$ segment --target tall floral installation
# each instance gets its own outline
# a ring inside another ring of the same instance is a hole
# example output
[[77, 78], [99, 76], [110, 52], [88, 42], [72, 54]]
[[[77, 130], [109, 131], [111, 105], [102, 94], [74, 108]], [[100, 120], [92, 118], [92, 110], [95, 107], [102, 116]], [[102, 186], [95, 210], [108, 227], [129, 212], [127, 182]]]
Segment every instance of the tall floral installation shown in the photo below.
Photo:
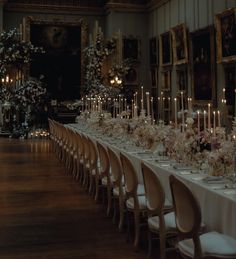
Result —
[[2, 132], [8, 133], [12, 136], [26, 137], [34, 123], [33, 118], [33, 114], [37, 111], [37, 107], [43, 102], [46, 91], [41, 82], [40, 79], [32, 78], [28, 77], [28, 68], [33, 54], [39, 53], [43, 53], [43, 49], [38, 47], [34, 47], [30, 42], [26, 42], [21, 39], [21, 34], [15, 29], [4, 31], [0, 34], [0, 75], [1, 79], [0, 98], [2, 104], [1, 119], [0, 123]]

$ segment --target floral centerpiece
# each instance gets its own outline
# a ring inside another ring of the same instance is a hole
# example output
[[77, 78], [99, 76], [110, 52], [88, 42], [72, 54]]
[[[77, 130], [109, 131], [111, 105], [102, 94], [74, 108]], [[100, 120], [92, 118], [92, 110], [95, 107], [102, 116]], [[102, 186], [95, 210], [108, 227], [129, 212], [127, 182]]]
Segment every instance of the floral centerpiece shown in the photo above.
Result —
[[225, 141], [221, 144], [220, 148], [208, 153], [208, 159], [207, 157], [208, 164], [210, 167], [210, 174], [214, 176], [225, 175], [227, 172], [227, 168], [231, 167], [233, 165], [234, 161], [234, 150], [233, 143], [230, 141]]

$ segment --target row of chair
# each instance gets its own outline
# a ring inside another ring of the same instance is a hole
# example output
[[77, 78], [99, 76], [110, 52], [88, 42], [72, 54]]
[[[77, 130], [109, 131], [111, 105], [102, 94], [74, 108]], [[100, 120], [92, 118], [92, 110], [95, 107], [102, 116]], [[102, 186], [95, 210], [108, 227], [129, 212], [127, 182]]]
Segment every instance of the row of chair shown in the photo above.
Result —
[[201, 210], [196, 198], [188, 187], [184, 183], [174, 176], [170, 176], [170, 185], [172, 194], [173, 206], [165, 197], [165, 192], [157, 175], [147, 164], [141, 161], [141, 166], [144, 184], [139, 184], [136, 170], [132, 162], [125, 153], [118, 153], [108, 146], [103, 145], [102, 142], [95, 140], [83, 133], [76, 131], [57, 122], [49, 119], [50, 134], [53, 145], [53, 149], [66, 168], [66, 171], [79, 181], [84, 188], [93, 196], [97, 202], [101, 197], [103, 202], [107, 201], [107, 216], [113, 212], [113, 221], [115, 222], [119, 211], [119, 222], [118, 227], [120, 232], [124, 227], [124, 221], [125, 213], [127, 216], [127, 231], [128, 239], [130, 236], [130, 224], [129, 215], [133, 215], [134, 223], [134, 247], [138, 249], [140, 236], [140, 229], [142, 225], [142, 217], [148, 226], [149, 240], [149, 255], [151, 252], [152, 236], [158, 236], [160, 241], [160, 258], [165, 259], [167, 250], [166, 247], [166, 239], [178, 236], [179, 240], [177, 244], [180, 254], [187, 258], [236, 258], [236, 241], [231, 237], [215, 232], [201, 234], [204, 225], [201, 220]]

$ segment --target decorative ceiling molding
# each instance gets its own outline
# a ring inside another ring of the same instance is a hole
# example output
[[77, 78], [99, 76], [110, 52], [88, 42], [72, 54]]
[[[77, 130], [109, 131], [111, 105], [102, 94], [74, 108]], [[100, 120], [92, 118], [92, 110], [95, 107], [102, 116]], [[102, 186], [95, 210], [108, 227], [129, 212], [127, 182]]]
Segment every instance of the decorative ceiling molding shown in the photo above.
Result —
[[88, 1], [84, 0], [31, 0], [0, 0], [0, 4], [5, 4], [4, 8], [8, 11], [21, 12], [26, 12], [46, 13], [69, 14], [77, 14], [81, 15], [85, 14], [94, 15], [104, 15], [105, 13], [109, 13], [113, 11], [122, 12], [143, 12], [150, 11], [161, 6], [170, 0], [92, 0]]
[[82, 6], [66, 6], [60, 5], [62, 6], [50, 5], [45, 5], [31, 4], [13, 3], [9, 3], [5, 5], [5, 10], [9, 11], [20, 12], [27, 12], [46, 13], [67, 14], [74, 14], [81, 15], [85, 14], [94, 15], [103, 15], [104, 13], [103, 8], [92, 7]]
[[108, 4], [107, 2], [105, 9], [106, 9], [106, 13], [109, 13], [113, 11], [120, 12], [144, 12], [146, 11], [146, 7], [145, 5], [135, 4], [119, 3], [113, 3], [109, 2]]

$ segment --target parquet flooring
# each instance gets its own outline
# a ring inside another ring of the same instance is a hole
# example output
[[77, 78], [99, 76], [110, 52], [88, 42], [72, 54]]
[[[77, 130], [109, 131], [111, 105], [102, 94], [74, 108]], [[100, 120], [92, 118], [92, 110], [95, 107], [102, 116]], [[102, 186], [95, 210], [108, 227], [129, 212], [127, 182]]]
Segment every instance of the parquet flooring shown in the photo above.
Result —
[[114, 259], [131, 259], [135, 258], [140, 259], [147, 258], [147, 252], [145, 248], [136, 253], [133, 249], [132, 243], [127, 243], [125, 233], [119, 233], [116, 225], [112, 224], [111, 218], [107, 217], [101, 204], [95, 203], [93, 199], [70, 176], [66, 174], [63, 166], [57, 159], [51, 149], [49, 140], [19, 140], [0, 138], [0, 259], [70, 259], [74, 258], [85, 259], [105, 259], [109, 258]]

